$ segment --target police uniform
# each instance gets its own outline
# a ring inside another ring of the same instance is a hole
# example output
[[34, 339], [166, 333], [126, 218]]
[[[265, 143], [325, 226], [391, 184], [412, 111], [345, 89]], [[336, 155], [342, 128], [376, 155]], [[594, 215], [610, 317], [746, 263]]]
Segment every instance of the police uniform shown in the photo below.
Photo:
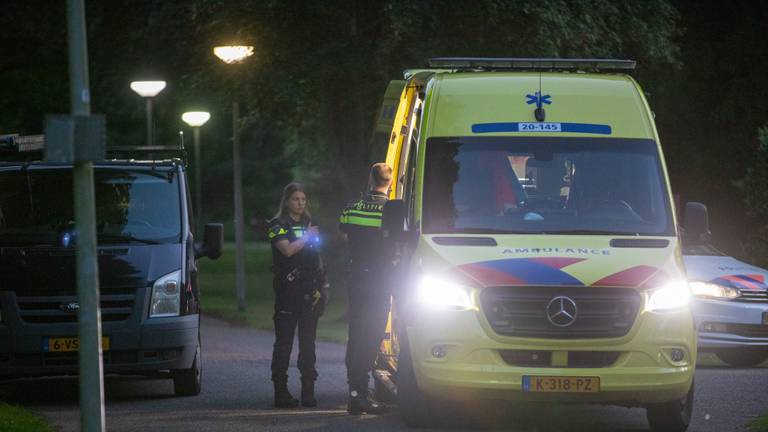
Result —
[[359, 200], [349, 203], [344, 209], [340, 217], [340, 230], [348, 235], [349, 268], [347, 282], [349, 297], [349, 327], [346, 362], [351, 397], [367, 397], [369, 377], [384, 334], [389, 308], [390, 293], [387, 278], [391, 271], [391, 255], [382, 239], [381, 232], [382, 211], [388, 197], [385, 193], [370, 191]]
[[280, 252], [276, 245], [281, 240], [296, 241], [305, 235], [310, 222], [308, 219], [297, 222], [289, 217], [274, 219], [269, 222], [268, 234], [272, 246], [275, 301], [274, 322], [276, 337], [271, 365], [272, 379], [276, 383], [286, 383], [287, 373], [296, 328], [298, 325], [299, 353], [297, 366], [301, 373], [302, 383], [313, 382], [317, 378], [315, 347], [316, 330], [318, 319], [321, 314], [324, 303], [322, 288], [324, 283], [321, 259], [316, 245], [308, 243], [297, 253], [289, 257]]

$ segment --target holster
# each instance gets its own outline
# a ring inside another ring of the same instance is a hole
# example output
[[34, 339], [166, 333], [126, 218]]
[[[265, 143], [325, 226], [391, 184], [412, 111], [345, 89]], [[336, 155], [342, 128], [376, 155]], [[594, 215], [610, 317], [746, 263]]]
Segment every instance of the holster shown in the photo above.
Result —
[[275, 276], [278, 282], [275, 288], [278, 302], [283, 301], [289, 303], [288, 307], [292, 306], [297, 309], [304, 310], [308, 310], [319, 317], [323, 315], [328, 297], [325, 288], [327, 285], [325, 278], [325, 272], [321, 269], [303, 269], [299, 268], [287, 269], [278, 269], [273, 266], [271, 269]]

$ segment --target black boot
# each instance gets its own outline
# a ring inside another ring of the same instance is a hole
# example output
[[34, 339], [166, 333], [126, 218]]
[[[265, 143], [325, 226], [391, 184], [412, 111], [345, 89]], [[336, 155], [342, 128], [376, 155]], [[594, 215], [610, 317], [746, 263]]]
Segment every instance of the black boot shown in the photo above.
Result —
[[292, 396], [288, 390], [286, 382], [274, 382], [274, 408], [295, 408], [299, 406], [299, 401]]
[[363, 414], [363, 413], [376, 415], [379, 414], [383, 414], [387, 412], [387, 408], [384, 406], [379, 404], [370, 398], [367, 392], [363, 393], [354, 390], [350, 392], [348, 403], [348, 410], [349, 414], [356, 415]]
[[306, 380], [302, 379], [301, 398], [301, 405], [304, 407], [317, 407], [317, 401], [314, 394], [314, 388], [315, 380]]

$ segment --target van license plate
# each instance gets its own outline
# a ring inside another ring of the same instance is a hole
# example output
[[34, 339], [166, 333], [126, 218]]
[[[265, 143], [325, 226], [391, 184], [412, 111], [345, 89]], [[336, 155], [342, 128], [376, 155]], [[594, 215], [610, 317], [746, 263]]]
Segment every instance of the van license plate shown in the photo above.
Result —
[[[67, 337], [63, 338], [43, 338], [43, 352], [67, 352], [78, 351], [79, 347], [79, 339], [75, 337]], [[102, 348], [104, 352], [110, 349], [110, 342], [109, 337], [102, 337]]]
[[569, 393], [584, 393], [599, 392], [600, 382], [599, 377], [559, 377], [537, 376], [523, 376], [523, 392], [546, 392]]

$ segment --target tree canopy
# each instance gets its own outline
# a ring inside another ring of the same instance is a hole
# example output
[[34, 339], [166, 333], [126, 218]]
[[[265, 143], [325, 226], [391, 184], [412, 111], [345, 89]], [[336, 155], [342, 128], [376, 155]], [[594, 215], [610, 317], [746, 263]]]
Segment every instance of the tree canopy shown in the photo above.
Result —
[[[315, 209], [330, 222], [342, 203], [364, 188], [374, 121], [387, 82], [401, 77], [403, 69], [424, 66], [427, 58], [440, 56], [567, 57], [629, 58], [639, 61], [635, 76], [646, 91], [659, 127], [675, 190], [685, 200], [699, 200], [710, 206], [716, 236], [732, 254], [746, 253], [747, 228], [758, 224], [744, 202], [747, 192], [734, 184], [753, 165], [757, 151], [757, 129], [766, 122], [768, 85], [763, 78], [768, 59], [762, 39], [767, 6], [658, 0], [640, 2], [599, 0], [451, 0], [306, 1], [202, 0], [179, 1], [117, 0], [108, 2], [87, 2], [88, 37], [93, 112], [107, 114], [108, 140], [114, 144], [140, 144], [145, 136], [143, 103], [127, 86], [134, 79], [157, 77], [168, 81], [168, 87], [156, 99], [156, 137], [167, 142], [178, 140], [181, 113], [192, 108], [212, 111], [212, 119], [203, 129], [203, 178], [208, 218], [231, 218], [231, 102], [240, 101], [243, 113], [245, 207], [248, 214], [267, 217], [276, 209], [282, 185], [293, 179], [308, 182]], [[0, 18], [2, 25], [0, 67], [0, 132], [41, 133], [45, 114], [68, 111], [65, 9], [62, 2], [31, 1], [14, 3]], [[242, 65], [226, 66], [212, 55], [211, 46], [246, 42], [255, 46], [255, 55]]]

